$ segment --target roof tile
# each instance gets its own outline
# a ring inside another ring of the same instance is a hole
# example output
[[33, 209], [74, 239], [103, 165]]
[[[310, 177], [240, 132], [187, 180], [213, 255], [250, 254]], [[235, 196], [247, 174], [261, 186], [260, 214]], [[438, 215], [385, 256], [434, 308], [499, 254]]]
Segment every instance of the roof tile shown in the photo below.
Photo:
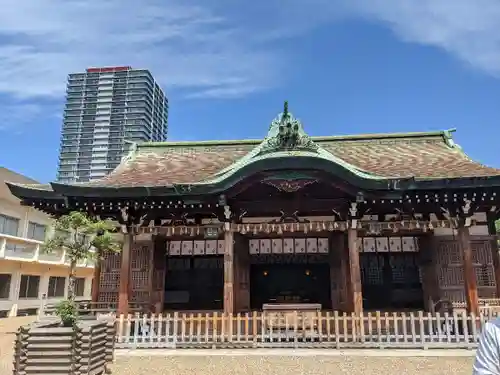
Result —
[[[386, 177], [413, 177], [422, 179], [495, 176], [500, 174], [500, 170], [484, 166], [468, 158], [458, 146], [450, 147], [441, 133], [434, 134], [422, 133], [422, 136], [408, 135], [371, 136], [312, 138], [320, 145], [334, 155], [364, 171]], [[192, 183], [202, 181], [232, 164], [252, 150], [260, 141], [222, 141], [209, 143], [205, 142], [165, 143], [158, 145], [147, 144], [138, 146], [137, 150], [112, 173], [100, 180], [88, 184], [92, 186], [123, 187], [148, 186], [167, 186], [179, 183]]]

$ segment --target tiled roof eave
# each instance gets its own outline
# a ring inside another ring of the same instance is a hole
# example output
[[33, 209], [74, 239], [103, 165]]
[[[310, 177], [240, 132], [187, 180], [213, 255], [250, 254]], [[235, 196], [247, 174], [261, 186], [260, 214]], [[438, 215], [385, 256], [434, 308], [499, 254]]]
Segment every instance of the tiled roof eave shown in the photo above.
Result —
[[[136, 187], [101, 186], [87, 186], [65, 185], [52, 183], [54, 190], [40, 190], [33, 187], [6, 183], [14, 196], [24, 200], [45, 200], [49, 201], [64, 200], [64, 196], [69, 196], [87, 198], [144, 198], [150, 196], [183, 196], [193, 194], [209, 194], [215, 192], [215, 185], [204, 186], [204, 189], [187, 189], [188, 184], [181, 184], [167, 187], [163, 186], [149, 187], [142, 186]], [[500, 175], [498, 176], [470, 177], [448, 178], [388, 178], [386, 187], [380, 186], [380, 191], [384, 191], [427, 190], [458, 189], [471, 189], [483, 187], [500, 187]]]
[[424, 189], [453, 189], [468, 188], [491, 187], [500, 187], [500, 173], [499, 175], [495, 175], [455, 177], [446, 177], [438, 178], [440, 177], [424, 178], [420, 177], [415, 178], [415, 188]]
[[63, 196], [54, 191], [50, 186], [44, 185], [29, 185], [6, 182], [6, 184], [12, 194], [17, 197], [21, 199], [50, 199], [52, 200], [63, 199]]

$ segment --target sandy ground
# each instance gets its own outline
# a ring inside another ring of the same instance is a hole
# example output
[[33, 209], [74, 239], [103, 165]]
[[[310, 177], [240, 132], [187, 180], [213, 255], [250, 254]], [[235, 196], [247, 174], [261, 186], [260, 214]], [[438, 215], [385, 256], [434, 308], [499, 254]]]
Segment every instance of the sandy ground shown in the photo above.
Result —
[[35, 317], [19, 317], [15, 318], [0, 318], [0, 375], [8, 374], [12, 374], [13, 348], [15, 334], [19, 326], [31, 323], [35, 320]]
[[259, 374], [288, 375], [295, 374], [300, 375], [341, 374], [360, 375], [364, 374], [399, 375], [410, 375], [414, 374], [437, 375], [447, 374], [460, 375], [470, 375], [473, 358], [469, 357], [369, 357], [347, 356], [343, 357], [319, 356], [214, 356], [130, 357], [119, 357], [112, 367], [114, 374], [141, 375], [152, 374], [161, 375], [165, 374], [188, 375], [194, 374], [235, 375], [243, 374], [248, 375]]
[[[414, 374], [437, 375], [446, 374], [461, 375], [470, 374], [473, 360], [472, 356], [420, 357], [396, 356], [388, 357], [356, 355], [296, 355], [291, 352], [285, 351], [262, 353], [254, 353], [250, 355], [233, 355], [229, 352], [213, 353], [205, 353], [192, 351], [188, 354], [171, 352], [144, 353], [134, 352], [133, 356], [122, 352], [111, 367], [113, 374], [126, 375], [151, 375], [174, 374], [178, 375], [197, 374], [219, 375], [258, 374], [288, 375], [295, 374], [306, 375], [333, 374], [338, 373], [353, 374], [410, 375]], [[34, 318], [16, 318], [0, 319], [0, 374], [12, 374], [12, 354], [14, 335], [18, 325], [30, 323]]]

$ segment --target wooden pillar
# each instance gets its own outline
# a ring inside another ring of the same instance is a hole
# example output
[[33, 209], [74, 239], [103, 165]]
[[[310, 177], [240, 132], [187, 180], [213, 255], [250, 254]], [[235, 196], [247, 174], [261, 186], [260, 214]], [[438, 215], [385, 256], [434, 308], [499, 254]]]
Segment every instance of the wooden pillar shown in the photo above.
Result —
[[498, 242], [498, 237], [496, 231], [495, 221], [495, 217], [492, 213], [488, 215], [488, 231], [491, 238], [490, 241], [490, 248], [494, 269], [495, 278], [496, 294], [496, 298], [500, 298], [500, 258]]
[[234, 312], [234, 234], [231, 229], [229, 223], [226, 223], [224, 234], [224, 247], [225, 245], [224, 254], [224, 296], [223, 307], [224, 313], [232, 315]]
[[465, 225], [466, 220], [460, 220], [458, 227], [458, 244], [462, 258], [463, 263], [464, 281], [465, 292], [467, 307], [467, 312], [472, 313], [479, 314], [478, 295], [475, 271], [473, 265], [472, 250], [470, 240], [469, 227]]
[[92, 291], [91, 295], [92, 303], [96, 303], [99, 302], [100, 282], [100, 278], [103, 260], [98, 256], [95, 261], [92, 285]]
[[124, 235], [124, 240], [121, 255], [120, 279], [119, 288], [118, 314], [122, 314], [127, 315], [129, 310], [129, 291], [130, 269], [130, 258], [131, 250], [133, 239], [133, 233], [128, 233]]
[[250, 310], [250, 287], [249, 283], [250, 275], [250, 260], [248, 239], [240, 234], [235, 234], [234, 253], [234, 277], [235, 281], [234, 286], [234, 300], [235, 312], [242, 312]]
[[347, 297], [346, 293], [348, 281], [346, 276], [347, 262], [347, 254], [343, 232], [333, 232], [329, 238], [329, 257], [331, 306], [332, 310], [349, 311], [346, 305]]
[[434, 235], [430, 234], [431, 235], [426, 235], [419, 238], [419, 259], [422, 276], [422, 287], [425, 309], [430, 312], [433, 311], [434, 305], [439, 301], [440, 297], [439, 285], [436, 272], [436, 244]]
[[356, 221], [352, 219], [352, 227], [347, 229], [348, 266], [349, 264], [348, 270], [349, 286], [348, 290], [349, 298], [348, 298], [351, 311], [357, 314], [361, 314], [363, 310], [362, 288], [361, 281], [361, 275], [358, 246], [358, 236], [356, 226]]

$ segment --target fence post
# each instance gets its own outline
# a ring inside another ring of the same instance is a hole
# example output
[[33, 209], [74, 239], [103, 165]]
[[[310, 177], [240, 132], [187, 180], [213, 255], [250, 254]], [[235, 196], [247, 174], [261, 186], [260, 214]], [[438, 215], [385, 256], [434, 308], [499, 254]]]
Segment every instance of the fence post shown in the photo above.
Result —
[[173, 326], [172, 330], [173, 338], [172, 337], [173, 345], [174, 350], [177, 346], [178, 326], [179, 315], [178, 312], [174, 312], [173, 321]]
[[473, 311], [470, 315], [471, 323], [471, 327], [473, 340], [472, 340], [474, 344], [478, 343], [477, 321], [477, 318], [474, 312]]
[[365, 343], [365, 326], [364, 315], [362, 311], [359, 316], [359, 321], [360, 319], [359, 326], [360, 329], [359, 334], [360, 342], [363, 343]]
[[423, 312], [419, 310], [418, 315], [419, 333], [420, 337], [420, 341], [423, 349], [428, 349], [428, 347], [426, 343], [425, 326], [425, 322]]
[[257, 345], [258, 326], [258, 313], [255, 311], [253, 311], [252, 314], [251, 322], [252, 326], [252, 331], [253, 347], [256, 347]]
[[212, 340], [213, 348], [215, 348], [217, 342], [218, 330], [218, 313], [216, 312], [214, 312], [213, 317], [212, 336]]
[[375, 315], [376, 317], [376, 321], [377, 339], [377, 343], [380, 345], [382, 342], [382, 333], [381, 316], [380, 311], [376, 311]]
[[[115, 318], [113, 327], [116, 331], [116, 343], [121, 347], [135, 348], [144, 346], [151, 347], [167, 346], [174, 348], [181, 347], [195, 347], [203, 343], [205, 347], [217, 348], [222, 344], [242, 344], [255, 347], [268, 346], [268, 342], [277, 347], [287, 347], [316, 346], [316, 340], [328, 347], [355, 347], [370, 343], [381, 349], [386, 348], [404, 347], [428, 349], [434, 347], [472, 348], [477, 346], [479, 332], [478, 325], [486, 320], [473, 314], [458, 313], [450, 314], [415, 312], [397, 314], [379, 313], [339, 314], [339, 312], [306, 314], [297, 310], [280, 317], [270, 314], [255, 312], [235, 315], [215, 313], [209, 314], [182, 314], [175, 312], [172, 319], [170, 314], [154, 316], [138, 315], [125, 317], [121, 314]], [[281, 334], [284, 327], [286, 334]]]
[[334, 313], [334, 326], [335, 334], [336, 348], [339, 349], [340, 347], [340, 330], [339, 319], [339, 315], [337, 310], [335, 310]]

